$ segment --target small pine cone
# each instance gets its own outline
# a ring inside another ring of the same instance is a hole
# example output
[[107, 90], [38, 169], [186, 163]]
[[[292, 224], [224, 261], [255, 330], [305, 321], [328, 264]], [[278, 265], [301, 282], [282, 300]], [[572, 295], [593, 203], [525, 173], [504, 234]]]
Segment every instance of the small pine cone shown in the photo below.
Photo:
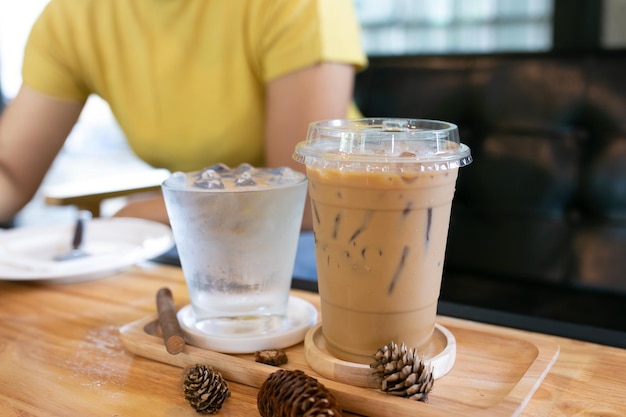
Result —
[[342, 416], [342, 410], [340, 404], [331, 392], [314, 378], [307, 375], [302, 371], [298, 370], [292, 371], [281, 369], [271, 374], [262, 385], [258, 393], [257, 402], [258, 409], [262, 417], [327, 417], [331, 416], [338, 417]]
[[183, 377], [183, 389], [184, 397], [193, 408], [200, 414], [215, 414], [220, 410], [225, 400], [230, 397], [230, 393], [228, 385], [219, 372], [214, 371], [211, 367], [199, 364], [195, 364], [185, 370]]
[[266, 364], [274, 366], [279, 366], [288, 363], [288, 358], [285, 352], [279, 349], [271, 349], [269, 350], [264, 350], [255, 352], [255, 361], [257, 362]]
[[433, 367], [426, 365], [413, 348], [408, 349], [403, 342], [399, 348], [396, 343], [390, 342], [389, 344], [379, 348], [373, 356], [374, 362], [369, 366], [374, 369], [374, 375], [381, 381], [381, 390], [389, 394], [405, 397], [414, 400], [426, 402], [434, 384]]

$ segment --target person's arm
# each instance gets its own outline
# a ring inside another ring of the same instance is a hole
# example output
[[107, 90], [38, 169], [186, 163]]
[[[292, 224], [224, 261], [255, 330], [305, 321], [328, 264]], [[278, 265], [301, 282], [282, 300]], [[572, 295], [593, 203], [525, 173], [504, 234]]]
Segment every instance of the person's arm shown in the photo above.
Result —
[[63, 100], [44, 95], [24, 86], [20, 90], [15, 98], [9, 103], [0, 117], [0, 221], [7, 221], [14, 217], [33, 197], [64, 142], [77, 120], [83, 107], [84, 103]]
[[[314, 121], [346, 117], [353, 93], [354, 69], [352, 65], [333, 63], [323, 63], [284, 75], [272, 81], [267, 85], [266, 98], [265, 157], [266, 165], [271, 167], [286, 166], [304, 172], [305, 166], [293, 160], [292, 155], [298, 142], [305, 140], [309, 123]], [[303, 229], [310, 229], [312, 225], [310, 205], [307, 197], [303, 222]]]

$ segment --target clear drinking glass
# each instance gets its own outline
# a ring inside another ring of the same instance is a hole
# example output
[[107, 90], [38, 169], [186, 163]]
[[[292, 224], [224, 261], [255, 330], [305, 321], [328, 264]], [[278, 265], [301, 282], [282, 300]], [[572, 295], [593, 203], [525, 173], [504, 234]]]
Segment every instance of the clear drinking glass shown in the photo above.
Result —
[[162, 189], [198, 329], [209, 335], [242, 335], [269, 332], [280, 326], [286, 312], [306, 193], [307, 181], [305, 175], [286, 168], [254, 168], [246, 163], [234, 169], [221, 165], [191, 173], [176, 172], [162, 184]]

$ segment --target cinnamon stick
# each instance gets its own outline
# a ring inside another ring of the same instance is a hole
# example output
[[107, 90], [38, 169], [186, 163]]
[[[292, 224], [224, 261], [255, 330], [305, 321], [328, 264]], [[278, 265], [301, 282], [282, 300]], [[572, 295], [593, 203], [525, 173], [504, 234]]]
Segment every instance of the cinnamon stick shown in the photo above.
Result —
[[177, 318], [172, 294], [169, 288], [164, 287], [158, 290], [156, 298], [158, 317], [162, 332], [165, 345], [168, 353], [175, 355], [183, 351], [185, 344], [183, 333]]

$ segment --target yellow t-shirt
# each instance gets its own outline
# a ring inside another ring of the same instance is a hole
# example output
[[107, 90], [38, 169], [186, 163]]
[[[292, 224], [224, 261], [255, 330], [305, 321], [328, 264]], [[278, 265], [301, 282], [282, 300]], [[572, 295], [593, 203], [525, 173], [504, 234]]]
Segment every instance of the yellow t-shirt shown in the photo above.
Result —
[[325, 61], [348, 63], [360, 68], [368, 64], [360, 45], [359, 30], [351, 0], [51, 0], [33, 27], [25, 51], [22, 74], [24, 84], [43, 93], [65, 99], [84, 101], [91, 94], [97, 94], [108, 102], [130, 145], [139, 157], [154, 166], [186, 171], [198, 169], [217, 162], [233, 165], [243, 162], [259, 165], [263, 162], [263, 139], [264, 87], [267, 82], [285, 73]]

